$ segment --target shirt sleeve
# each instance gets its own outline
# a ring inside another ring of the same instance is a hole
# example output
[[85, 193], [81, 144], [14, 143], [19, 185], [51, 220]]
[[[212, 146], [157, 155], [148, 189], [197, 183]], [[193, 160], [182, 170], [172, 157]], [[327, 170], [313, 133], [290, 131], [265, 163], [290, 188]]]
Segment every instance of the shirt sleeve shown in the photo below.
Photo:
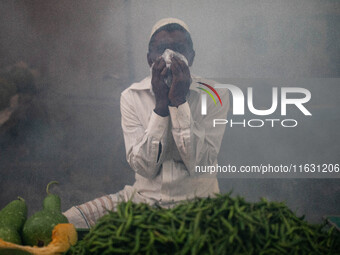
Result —
[[169, 116], [163, 117], [159, 116], [153, 110], [152, 112], [146, 129], [144, 128], [137, 115], [135, 107], [132, 103], [133, 99], [129, 93], [122, 93], [121, 98], [120, 105], [122, 118], [121, 121], [124, 137], [127, 161], [133, 170], [144, 177], [151, 179], [155, 177], [158, 173], [162, 163], [164, 160], [164, 154], [166, 147], [167, 136], [169, 123]]
[[171, 118], [172, 127], [171, 131], [177, 147], [183, 161], [191, 176], [195, 174], [195, 166], [209, 166], [217, 163], [217, 159], [224, 133], [226, 125], [217, 125], [213, 128], [213, 119], [226, 119], [229, 106], [229, 100], [228, 93], [224, 93], [223, 100], [223, 106], [212, 104], [208, 105], [208, 110], [207, 115], [193, 116], [188, 103], [188, 101], [177, 107], [173, 107], [169, 106], [169, 110]]

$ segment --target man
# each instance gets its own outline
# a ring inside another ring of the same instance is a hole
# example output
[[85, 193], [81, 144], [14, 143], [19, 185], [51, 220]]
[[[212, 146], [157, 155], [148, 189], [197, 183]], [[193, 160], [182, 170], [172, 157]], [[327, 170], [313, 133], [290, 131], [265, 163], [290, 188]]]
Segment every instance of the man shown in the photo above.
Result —
[[[121, 106], [122, 122], [127, 160], [134, 172], [136, 180], [133, 186], [126, 185], [123, 190], [117, 193], [101, 197], [81, 205], [73, 207], [64, 213], [70, 222], [79, 228], [90, 227], [109, 210], [114, 210], [117, 202], [131, 199], [135, 202], [144, 202], [152, 205], [156, 203], [164, 207], [170, 207], [180, 201], [197, 197], [213, 196], [219, 189], [216, 176], [202, 173], [195, 173], [195, 166], [211, 166], [217, 164], [217, 157], [224, 132], [225, 125], [218, 125], [213, 128], [213, 119], [226, 119], [229, 103], [226, 90], [219, 90], [224, 105], [214, 105], [213, 100], [207, 100], [207, 115], [201, 115], [201, 94], [206, 93], [197, 88], [203, 83], [213, 85], [212, 81], [205, 80], [191, 75], [189, 68], [193, 63], [195, 53], [188, 27], [183, 21], [173, 18], [163, 19], [156, 23], [152, 30], [147, 57], [148, 63], [151, 69], [151, 76], [138, 83], [135, 83], [121, 93]], [[166, 63], [164, 55], [166, 50], [173, 53]]]

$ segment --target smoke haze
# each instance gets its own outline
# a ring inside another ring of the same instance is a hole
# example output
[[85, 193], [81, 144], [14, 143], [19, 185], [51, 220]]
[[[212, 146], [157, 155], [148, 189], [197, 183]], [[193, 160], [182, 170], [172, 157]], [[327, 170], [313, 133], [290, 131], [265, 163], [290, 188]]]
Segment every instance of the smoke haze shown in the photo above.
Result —
[[[200, 76], [239, 86], [245, 92], [247, 87], [254, 87], [255, 102], [266, 107], [270, 104], [271, 88], [284, 86], [303, 87], [311, 91], [312, 99], [307, 106], [314, 116], [307, 118], [299, 112], [290, 113], [301, 123], [296, 129], [272, 128], [256, 129], [244, 128], [226, 129], [219, 157], [219, 164], [297, 163], [339, 163], [339, 120], [340, 34], [340, 5], [338, 1], [305, 0], [299, 1], [150, 1], [75, 1], [59, 0], [13, 1], [5, 0], [0, 2], [0, 68], [3, 69], [19, 61], [23, 61], [41, 74], [37, 80], [38, 96], [49, 117], [49, 124], [44, 126], [31, 126], [21, 141], [13, 141], [0, 148], [0, 208], [20, 195], [25, 198], [29, 206], [30, 213], [40, 209], [46, 185], [51, 180], [59, 181], [60, 185], [52, 189], [61, 196], [63, 210], [105, 194], [116, 192], [134, 181], [134, 174], [126, 162], [119, 107], [120, 93], [132, 83], [140, 80], [149, 74], [146, 56], [150, 31], [155, 22], [164, 17], [175, 17], [184, 20], [189, 26], [196, 54], [191, 72]], [[220, 192], [233, 191], [255, 202], [262, 196], [275, 200], [285, 200], [292, 209], [306, 216], [309, 221], [319, 222], [323, 215], [340, 214], [340, 179], [234, 179], [220, 178]]]

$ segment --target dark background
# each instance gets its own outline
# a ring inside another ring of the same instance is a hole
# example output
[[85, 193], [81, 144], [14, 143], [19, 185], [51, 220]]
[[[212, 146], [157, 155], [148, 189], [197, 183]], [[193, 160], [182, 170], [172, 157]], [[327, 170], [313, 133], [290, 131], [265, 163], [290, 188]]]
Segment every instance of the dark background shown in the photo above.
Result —
[[[219, 164], [251, 165], [262, 164], [339, 163], [339, 115], [340, 37], [339, 33], [340, 5], [338, 1], [152, 1], [55, 1], [49, 0], [23, 1], [1, 0], [0, 5], [0, 68], [3, 69], [22, 60], [39, 73], [36, 83], [38, 90], [37, 99], [48, 120], [42, 125], [26, 125], [18, 136], [4, 139], [0, 148], [0, 208], [20, 195], [26, 199], [31, 213], [40, 209], [46, 184], [53, 179], [59, 181], [60, 185], [52, 189], [61, 196], [63, 210], [105, 194], [116, 192], [134, 181], [134, 176], [125, 159], [125, 150], [120, 122], [119, 100], [121, 92], [133, 82], [143, 79], [150, 72], [146, 60], [146, 52], [151, 28], [158, 19], [171, 16], [183, 19], [189, 26], [196, 52], [196, 58], [191, 71], [198, 75], [239, 86], [245, 92], [247, 87], [254, 87], [255, 99], [259, 106], [268, 107], [272, 87], [291, 86], [308, 88], [313, 98], [306, 106], [314, 115], [306, 118], [301, 112], [292, 110], [289, 117], [299, 120], [299, 126], [293, 129], [275, 128], [230, 128], [226, 130], [219, 158]], [[303, 179], [299, 178], [255, 179], [249, 178], [229, 179], [223, 176], [219, 179], [221, 192], [233, 191], [255, 202], [263, 195], [271, 200], [286, 201], [293, 210], [306, 216], [311, 222], [320, 222], [323, 215], [340, 214], [340, 179]], [[255, 118], [248, 114], [245, 118]]]

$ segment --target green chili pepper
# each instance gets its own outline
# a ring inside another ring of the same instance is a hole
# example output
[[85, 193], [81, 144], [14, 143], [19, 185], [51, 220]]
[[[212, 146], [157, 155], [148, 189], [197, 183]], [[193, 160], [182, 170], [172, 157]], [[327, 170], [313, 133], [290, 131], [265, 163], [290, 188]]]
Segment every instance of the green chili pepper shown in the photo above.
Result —
[[340, 234], [332, 228], [326, 232], [323, 228], [327, 225], [312, 225], [305, 221], [303, 217], [298, 217], [283, 203], [269, 202], [265, 199], [255, 203], [250, 203], [239, 197], [233, 198], [229, 194], [224, 195], [217, 195], [213, 198], [198, 198], [182, 203], [170, 209], [165, 209], [158, 206], [153, 207], [146, 204], [135, 204], [130, 201], [119, 203], [115, 212], [108, 211], [79, 243], [70, 249], [67, 254], [153, 254], [299, 254], [340, 254]]

